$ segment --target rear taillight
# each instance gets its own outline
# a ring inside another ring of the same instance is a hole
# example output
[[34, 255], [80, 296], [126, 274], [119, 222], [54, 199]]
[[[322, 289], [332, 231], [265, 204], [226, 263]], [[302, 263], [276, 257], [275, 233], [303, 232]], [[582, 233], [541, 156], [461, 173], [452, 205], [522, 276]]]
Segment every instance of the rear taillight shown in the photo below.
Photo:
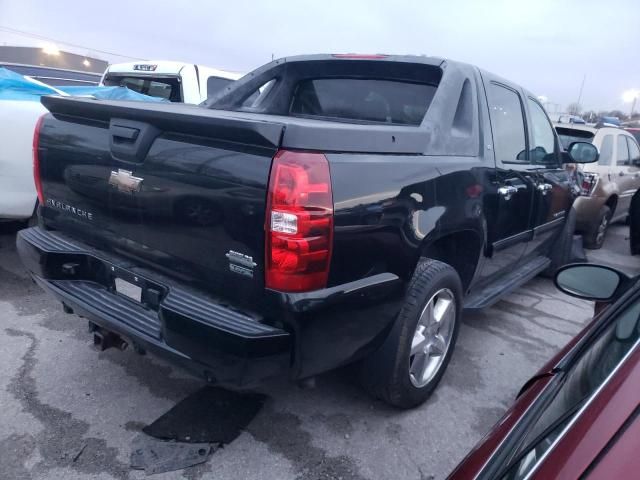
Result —
[[593, 192], [595, 188], [598, 178], [598, 174], [594, 173], [583, 173], [582, 190], [582, 194], [586, 196], [590, 196]]
[[268, 192], [266, 221], [265, 282], [267, 288], [288, 292], [300, 292], [324, 288], [327, 283], [332, 247], [333, 225], [333, 204], [329, 165], [325, 156], [319, 153], [301, 152], [281, 150], [274, 157], [271, 169]]
[[46, 114], [42, 114], [37, 121], [35, 126], [32, 147], [33, 145], [33, 173], [35, 186], [39, 203], [42, 205], [44, 204], [44, 197], [42, 187], [41, 174], [40, 170], [39, 147], [39, 140], [41, 127], [44, 120]]

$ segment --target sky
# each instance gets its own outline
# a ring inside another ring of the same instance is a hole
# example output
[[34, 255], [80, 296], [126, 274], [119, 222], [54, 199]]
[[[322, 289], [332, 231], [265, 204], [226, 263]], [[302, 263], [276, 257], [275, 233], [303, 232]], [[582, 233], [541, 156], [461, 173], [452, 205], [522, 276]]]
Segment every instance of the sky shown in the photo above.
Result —
[[[229, 70], [247, 72], [277, 57], [313, 53], [351, 53], [426, 54], [468, 62], [515, 82], [563, 108], [578, 100], [583, 77], [585, 81], [580, 104], [584, 110], [620, 109], [627, 114], [631, 105], [623, 101], [623, 92], [640, 88], [640, 0], [443, 0], [386, 0], [314, 0], [238, 0], [230, 1], [182, 0], [88, 1], [0, 0], [0, 44], [38, 46], [54, 42], [60, 49], [116, 62], [144, 59], [185, 61]], [[53, 41], [10, 33], [7, 28], [49, 38]]]

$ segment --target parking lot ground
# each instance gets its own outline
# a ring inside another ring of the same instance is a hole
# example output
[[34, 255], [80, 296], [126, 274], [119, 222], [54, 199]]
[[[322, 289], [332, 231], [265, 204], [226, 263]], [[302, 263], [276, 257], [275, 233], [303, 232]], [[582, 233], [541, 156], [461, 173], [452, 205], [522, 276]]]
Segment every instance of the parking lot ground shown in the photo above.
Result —
[[[207, 463], [178, 472], [153, 475], [158, 479], [357, 479], [442, 479], [505, 412], [522, 384], [590, 319], [593, 305], [558, 293], [549, 279], [537, 278], [488, 310], [464, 318], [455, 355], [439, 388], [425, 405], [412, 411], [397, 411], [369, 398], [352, 380], [347, 370], [320, 376], [314, 388], [301, 389], [280, 379], [261, 388], [270, 397], [264, 408], [236, 441], [215, 453]], [[62, 307], [31, 282], [16, 255], [13, 235], [0, 235], [0, 479], [144, 479], [144, 472], [129, 470], [130, 443], [143, 427], [163, 414], [180, 400], [201, 387], [203, 383], [151, 355], [140, 357], [129, 349], [124, 352], [111, 350], [95, 352], [84, 320], [62, 312]], [[611, 265], [632, 274], [640, 273], [640, 258], [628, 255], [628, 226], [613, 225], [603, 250], [588, 253], [592, 261]]]

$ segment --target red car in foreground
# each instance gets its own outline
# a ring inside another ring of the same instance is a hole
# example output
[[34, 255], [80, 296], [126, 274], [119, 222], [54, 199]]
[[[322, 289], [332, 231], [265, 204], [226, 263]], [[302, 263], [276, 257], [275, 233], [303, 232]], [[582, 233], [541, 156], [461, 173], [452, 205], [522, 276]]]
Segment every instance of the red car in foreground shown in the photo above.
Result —
[[449, 480], [539, 480], [582, 479], [595, 480], [640, 479], [640, 276], [633, 279], [609, 267], [586, 264], [574, 264], [560, 269], [556, 275], [556, 286], [565, 293], [580, 298], [595, 300], [597, 313], [593, 321], [523, 387], [515, 403], [493, 429], [469, 454], [450, 476]]

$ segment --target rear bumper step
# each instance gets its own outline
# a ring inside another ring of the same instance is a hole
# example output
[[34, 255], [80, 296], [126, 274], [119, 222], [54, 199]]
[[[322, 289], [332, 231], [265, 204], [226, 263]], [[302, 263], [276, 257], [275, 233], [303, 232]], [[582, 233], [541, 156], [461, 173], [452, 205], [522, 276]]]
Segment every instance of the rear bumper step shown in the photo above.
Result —
[[[269, 357], [283, 357], [276, 363], [287, 365], [290, 359], [291, 337], [287, 331], [261, 322], [259, 317], [212, 300], [209, 296], [199, 294], [182, 287], [131, 270], [131, 263], [111, 257], [105, 258], [89, 246], [65, 237], [61, 234], [36, 227], [19, 231], [16, 244], [20, 256], [38, 284], [76, 312], [103, 327], [140, 343], [180, 358], [198, 363], [201, 371], [206, 367], [209, 374], [219, 379], [221, 364], [235, 371], [221, 376], [245, 375], [248, 369], [246, 364], [254, 364], [259, 359], [265, 360]], [[116, 277], [135, 282], [142, 288], [142, 302], [135, 301], [115, 291], [114, 282]], [[155, 302], [146, 301], [155, 297]]]

